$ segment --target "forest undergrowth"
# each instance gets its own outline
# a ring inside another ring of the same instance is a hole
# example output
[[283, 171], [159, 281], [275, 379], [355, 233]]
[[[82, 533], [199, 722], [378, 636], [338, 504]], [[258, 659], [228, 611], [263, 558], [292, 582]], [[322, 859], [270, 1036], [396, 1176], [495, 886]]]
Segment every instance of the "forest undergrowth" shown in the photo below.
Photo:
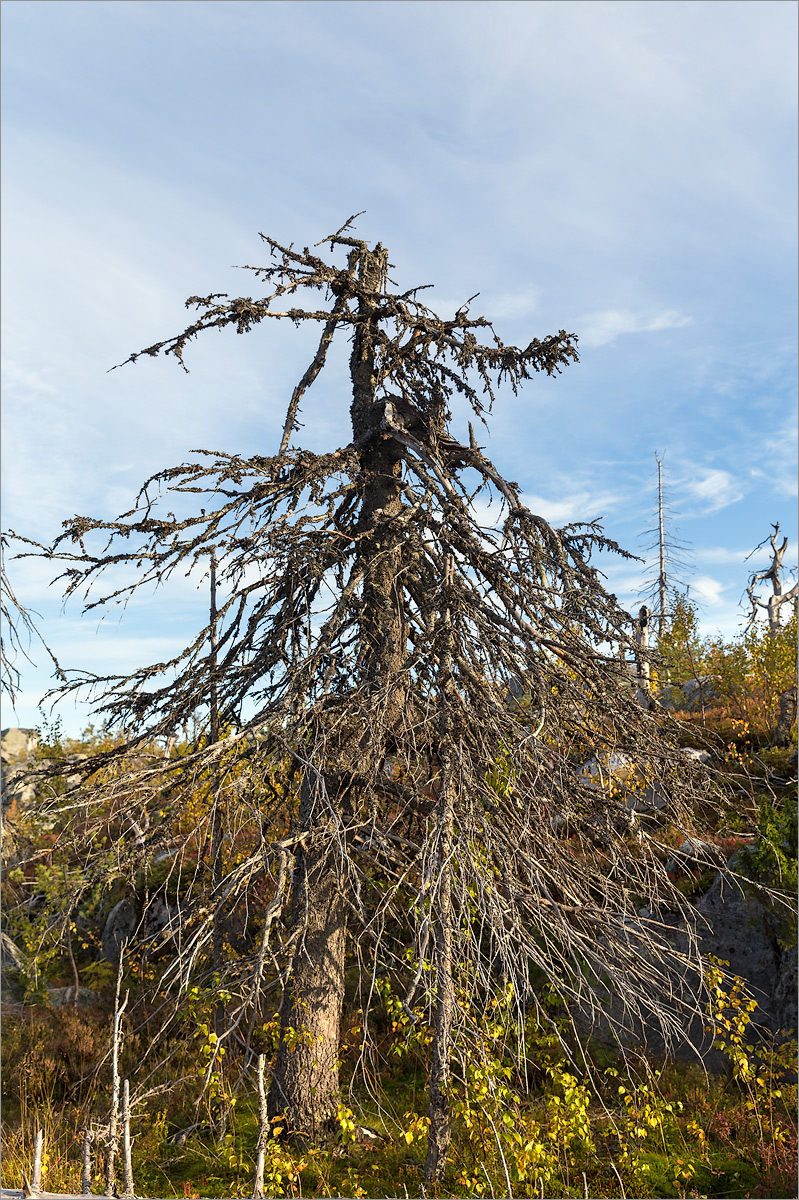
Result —
[[[453, 1137], [444, 1181], [424, 1188], [431, 1028], [429, 1010], [404, 1003], [405, 980], [395, 968], [372, 969], [366, 1029], [360, 947], [352, 945], [342, 1028], [340, 1104], [328, 1141], [304, 1147], [281, 1136], [287, 1131], [273, 1118], [265, 1150], [264, 1195], [279, 1197], [795, 1197], [797, 1152], [796, 1040], [791, 1034], [751, 1036], [758, 1016], [756, 1003], [721, 961], [707, 963], [707, 1028], [716, 1040], [712, 1072], [697, 1063], [621, 1052], [608, 1041], [576, 1031], [552, 981], [540, 980], [539, 1007], [521, 1011], [509, 981], [499, 978], [492, 994], [475, 995], [468, 973], [457, 978], [456, 1000], [470, 1033], [454, 1043], [451, 1097]], [[107, 879], [83, 891], [81, 905], [67, 927], [52, 920], [80, 877], [81, 863], [54, 854], [59, 828], [27, 811], [14, 821], [18, 861], [3, 876], [4, 930], [22, 951], [17, 994], [3, 993], [2, 1184], [17, 1188], [31, 1172], [37, 1129], [45, 1131], [41, 1181], [47, 1191], [79, 1191], [85, 1128], [94, 1129], [94, 1192], [100, 1193], [111, 1080], [110, 1049], [116, 984], [134, 998], [122, 1021], [120, 1075], [134, 1083], [132, 1156], [136, 1194], [156, 1198], [252, 1196], [258, 1133], [255, 1055], [273, 1061], [280, 1034], [277, 979], [247, 1037], [220, 1051], [214, 1024], [231, 995], [208, 976], [186, 990], [180, 1007], [154, 985], [164, 964], [156, 953], [123, 953], [121, 973], [100, 954], [103, 917], [131, 885], [109, 867]], [[726, 858], [737, 853], [742, 875], [792, 894], [796, 886], [796, 747], [769, 745], [774, 698], [764, 693], [785, 683], [772, 662], [756, 675], [758, 644], [751, 636], [744, 655], [698, 637], [688, 608], [675, 613], [669, 647], [673, 681], [713, 670], [723, 694], [704, 710], [678, 713], [683, 745], [708, 749], [731, 800], [713, 838]], [[64, 740], [57, 725], [43, 725], [38, 755], [44, 760], [95, 751], [113, 740], [91, 729], [81, 743]], [[715, 871], [688, 861], [677, 870], [677, 885], [694, 901], [711, 885]], [[180, 887], [165, 864], [134, 884], [179, 904]], [[796, 919], [782, 917], [774, 929], [786, 951], [796, 953]], [[386, 934], [400, 949], [408, 932], [398, 926]], [[407, 970], [425, 969], [406, 943]], [[233, 837], [229, 850], [232, 863], [247, 852]], [[80, 1005], [62, 992], [78, 980]], [[181, 797], [188, 823], [197, 797]], [[253, 891], [253, 913], [269, 900]], [[750, 673], [745, 686], [735, 684], [744, 664]], [[762, 638], [762, 653], [775, 656], [775, 645]], [[109, 855], [114, 844], [113, 814], [109, 814]], [[168, 753], [186, 754], [188, 743], [178, 743]], [[778, 669], [789, 679], [789, 655]], [[795, 617], [782, 646], [795, 637]], [[235, 958], [235, 930], [227, 953]]]
[[[747, 1037], [757, 1009], [739, 981], [726, 979], [720, 965], [709, 965], [710, 1011], [720, 1060], [710, 1075], [698, 1064], [626, 1056], [597, 1038], [576, 1042], [554, 990], [548, 991], [548, 1012], [528, 1015], [521, 1031], [514, 1019], [509, 985], [484, 1001], [481, 1037], [456, 1051], [453, 1140], [446, 1180], [425, 1193], [437, 1197], [795, 1197], [796, 1191], [797, 1123], [796, 1041]], [[40, 956], [37, 973], [29, 973], [26, 1002], [3, 1005], [3, 1186], [14, 1187], [30, 1176], [36, 1130], [44, 1129], [43, 1187], [52, 1191], [79, 1191], [83, 1137], [88, 1115], [97, 1129], [95, 1187], [98, 1192], [110, 1082], [109, 1053], [116, 968], [99, 959], [88, 930], [72, 952]], [[193, 989], [181, 1019], [164, 1033], [163, 1001], [150, 999], [125, 1019], [120, 1073], [137, 1079], [155, 1030], [162, 1031], [156, 1060], [148, 1066], [133, 1115], [133, 1163], [137, 1195], [170, 1197], [250, 1196], [259, 1125], [253, 1066], [215, 1056], [214, 1011], [221, 994], [213, 982]], [[348, 981], [342, 1042], [342, 1094], [337, 1123], [328, 1144], [297, 1149], [284, 1142], [274, 1121], [265, 1159], [266, 1196], [416, 1196], [424, 1193], [429, 1029], [423, 1009], [403, 1008], [400, 983], [387, 972], [374, 981], [378, 997], [365, 1043], [356, 969]], [[791, 791], [784, 796], [785, 813], [763, 806], [764, 835], [746, 851], [762, 866], [776, 855], [795, 870], [795, 853], [783, 849], [791, 820]], [[95, 1002], [90, 1008], [53, 1004], [49, 989], [70, 984], [74, 964]], [[273, 1056], [280, 1033], [276, 1011], [254, 1031], [253, 1048]], [[131, 955], [122, 986], [142, 992], [147, 965]], [[738, 769], [753, 749], [748, 732], [726, 746]], [[708, 886], [706, 873], [695, 867], [680, 881], [689, 894]], [[756, 749], [774, 772], [785, 770], [790, 752]], [[468, 981], [462, 981], [457, 1003], [469, 1006]], [[48, 885], [56, 892], [61, 882], [53, 869]], [[35, 913], [27, 948], [34, 952]]]
[[[746, 1034], [754, 1010], [737, 985], [727, 992], [719, 974], [713, 986], [713, 1017], [726, 1034], [717, 1040], [726, 1068], [708, 1076], [697, 1064], [627, 1061], [601, 1042], [588, 1043], [576, 1064], [557, 1035], [557, 1003], [553, 1000], [554, 1026], [545, 1029], [532, 1018], [526, 1023], [523, 1074], [509, 1039], [509, 1008], [498, 994], [480, 1046], [463, 1056], [454, 1098], [455, 1128], [446, 1182], [427, 1191], [435, 1197], [795, 1197], [797, 1150], [795, 1040], [748, 1046]], [[282, 1142], [278, 1125], [266, 1151], [265, 1195], [277, 1197], [378, 1197], [423, 1195], [427, 1096], [426, 1027], [412, 1026], [387, 980], [375, 1025], [377, 1077], [354, 1070], [360, 1039], [357, 1011], [348, 1011], [343, 1049], [343, 1089], [336, 1134], [327, 1145], [296, 1149]], [[213, 1039], [208, 1022], [214, 999], [209, 993], [197, 1010], [195, 1035], [155, 1071], [133, 1121], [133, 1164], [137, 1195], [168, 1197], [227, 1197], [251, 1195], [258, 1129], [254, 1083], [232, 1062], [218, 1071], [203, 1093], [204, 1068]], [[79, 1191], [83, 1135], [87, 1110], [103, 1121], [109, 1082], [102, 1071], [86, 1083], [87, 1068], [105, 1055], [109, 1035], [107, 1013], [35, 1005], [4, 1020], [3, 1186], [14, 1187], [30, 1174], [36, 1129], [44, 1129], [43, 1187], [52, 1191]], [[133, 1071], [147, 1028], [129, 1033], [121, 1070]], [[277, 1019], [262, 1031], [264, 1045], [277, 1031]]]

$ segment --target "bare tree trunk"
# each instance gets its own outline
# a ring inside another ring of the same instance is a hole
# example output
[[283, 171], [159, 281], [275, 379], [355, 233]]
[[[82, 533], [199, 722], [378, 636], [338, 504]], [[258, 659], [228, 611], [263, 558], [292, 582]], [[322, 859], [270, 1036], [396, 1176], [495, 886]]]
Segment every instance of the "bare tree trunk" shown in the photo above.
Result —
[[[772, 557], [770, 565], [765, 571], [752, 573], [746, 590], [753, 608], [749, 619], [750, 624], [756, 619], [758, 607], [767, 610], [770, 635], [775, 637], [779, 634], [781, 627], [781, 617], [780, 612], [783, 605], [794, 604], [799, 593], [799, 585], [795, 583], [787, 592], [782, 592], [782, 580], [783, 560], [788, 544], [788, 538], [784, 537], [780, 546], [776, 545], [780, 527], [778, 523], [773, 526], [774, 532], [768, 540], [772, 549]], [[757, 596], [754, 590], [757, 584], [766, 581], [771, 582], [772, 593], [765, 602]]]
[[32, 1176], [32, 1186], [34, 1190], [42, 1191], [42, 1176], [43, 1146], [44, 1136], [43, 1129], [40, 1128], [37, 1130], [34, 1147], [34, 1156]]
[[[286, 1116], [289, 1137], [302, 1143], [321, 1140], [332, 1131], [339, 1090], [338, 1060], [341, 1016], [344, 993], [344, 957], [346, 934], [346, 912], [336, 847], [325, 828], [324, 780], [307, 775], [303, 781], [299, 820], [302, 830], [319, 829], [319, 841], [311, 833], [307, 846], [299, 846], [296, 855], [292, 904], [292, 937], [296, 938], [290, 975], [281, 1004], [281, 1038], [268, 1097], [269, 1117]], [[334, 805], [339, 798], [334, 794], [330, 799]]]
[[[364, 482], [359, 523], [359, 556], [364, 565], [361, 629], [365, 687], [381, 693], [388, 708], [376, 724], [378, 743], [371, 728], [348, 729], [331, 749], [323, 776], [306, 771], [302, 786], [298, 828], [311, 834], [297, 849], [292, 894], [292, 936], [296, 938], [289, 980], [281, 1002], [281, 1039], [268, 1097], [268, 1116], [287, 1115], [289, 1137], [316, 1141], [332, 1131], [339, 1095], [338, 1057], [343, 1000], [347, 913], [339, 855], [331, 824], [352, 806], [362, 760], [368, 762], [385, 753], [386, 731], [403, 713], [399, 691], [393, 694], [393, 705], [384, 699], [406, 654], [405, 634], [396, 593], [397, 557], [387, 539], [391, 521], [401, 509], [401, 457], [389, 440], [377, 435], [375, 397], [375, 348], [379, 322], [373, 317], [376, 301], [363, 292], [359, 299], [359, 311], [366, 319], [356, 332], [350, 362], [353, 397], [351, 412], [355, 445], [359, 445]], [[380, 293], [386, 273], [387, 255], [379, 245], [373, 253], [360, 247], [351, 257], [351, 266], [360, 261], [360, 282], [369, 293]]]
[[452, 838], [452, 807], [450, 787], [445, 785], [440, 798], [439, 860], [441, 865], [436, 926], [435, 961], [435, 973], [437, 989], [432, 1062], [430, 1074], [428, 1111], [429, 1123], [425, 1179], [426, 1183], [435, 1183], [443, 1178], [451, 1136], [451, 1111], [449, 1091], [450, 1075], [450, 1058], [455, 997], [452, 973], [451, 876], [449, 864], [443, 857], [451, 852]]
[[[210, 724], [209, 737], [212, 745], [219, 741], [219, 727], [217, 677], [217, 618], [216, 595], [216, 557], [212, 554], [210, 569]], [[212, 877], [214, 893], [218, 896], [222, 879], [222, 860], [223, 816], [221, 808], [219, 763], [215, 760], [212, 769]], [[224, 933], [222, 913], [218, 907], [214, 910], [212, 936], [212, 969], [218, 982], [221, 978], [224, 960]], [[225, 1009], [223, 1004], [216, 1004], [214, 1012], [214, 1031], [218, 1039], [223, 1036], [225, 1023]]]
[[659, 553], [658, 595], [659, 603], [658, 626], [658, 638], [663, 639], [665, 631], [667, 596], [666, 551], [664, 517], [662, 471], [662, 459], [658, 459], [658, 519]]
[[264, 1081], [265, 1055], [259, 1054], [257, 1062], [257, 1086], [259, 1106], [257, 1153], [255, 1177], [252, 1196], [254, 1200], [263, 1200], [264, 1194], [264, 1183], [265, 1153], [269, 1127], [266, 1097]]
[[113, 1196], [115, 1189], [115, 1162], [118, 1145], [118, 1123], [120, 1086], [119, 1067], [120, 1033], [120, 1022], [128, 1001], [128, 992], [120, 1005], [120, 994], [125, 947], [123, 943], [120, 954], [116, 989], [112, 1041], [112, 1073], [111, 1100], [105, 1170], [105, 1187], [107, 1196]]
[[[649, 709], [652, 703], [650, 684], [650, 664], [644, 655], [638, 655], [637, 660], [637, 686], [636, 697], [637, 701], [642, 708]], [[641, 650], [646, 651], [648, 645], [650, 613], [648, 608], [645, 604], [640, 610], [639, 615], [635, 623], [635, 640]]]
[[793, 685], [782, 693], [779, 698], [779, 716], [774, 735], [772, 745], [776, 747], [785, 747], [790, 745], [792, 729], [797, 720], [797, 686]]
[[82, 1196], [90, 1196], [92, 1184], [92, 1166], [91, 1149], [93, 1138], [93, 1134], [90, 1123], [87, 1119], [87, 1123], [84, 1130], [81, 1187], [81, 1192]]

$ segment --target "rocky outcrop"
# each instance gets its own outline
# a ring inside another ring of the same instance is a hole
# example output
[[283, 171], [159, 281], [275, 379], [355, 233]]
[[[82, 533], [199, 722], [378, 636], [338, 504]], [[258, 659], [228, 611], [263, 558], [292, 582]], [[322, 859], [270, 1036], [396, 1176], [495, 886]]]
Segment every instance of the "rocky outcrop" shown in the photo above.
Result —
[[705, 869], [710, 866], [723, 863], [724, 855], [718, 846], [714, 843], [694, 838], [686, 838], [666, 863], [666, 872], [670, 873], [688, 870], [697, 866]]
[[720, 698], [719, 686], [721, 682], [721, 677], [717, 675], [702, 675], [690, 680], [683, 684], [681, 689], [684, 700], [684, 707], [686, 711], [696, 711], [709, 705]]
[[758, 1003], [757, 1017], [760, 1023], [774, 1030], [780, 1027], [774, 1018], [774, 995], [779, 976], [781, 957], [767, 906], [756, 896], [747, 894], [745, 888], [728, 873], [718, 873], [713, 883], [697, 905], [700, 920], [698, 929], [703, 953], [729, 963], [727, 970], [743, 979], [749, 992]]
[[39, 743], [39, 737], [36, 730], [10, 727], [0, 732], [0, 760], [3, 764], [18, 762], [31, 756]]
[[4, 930], [0, 932], [0, 997], [4, 1003], [18, 1003], [22, 1001], [25, 992], [24, 971], [26, 964], [26, 956]]
[[95, 990], [79, 987], [76, 995], [75, 986], [65, 987], [47, 987], [47, 1002], [55, 1008], [74, 1006], [80, 1008], [91, 1008], [101, 1003], [101, 997]]
[[[689, 937], [696, 938], [703, 957], [721, 960], [726, 977], [740, 976], [748, 995], [758, 1002], [749, 1029], [752, 1042], [768, 1035], [797, 1034], [797, 951], [783, 949], [776, 937], [773, 909], [746, 886], [746, 881], [735, 872], [741, 866], [734, 855], [729, 864], [717, 873], [709, 889], [697, 902], [691, 931], [672, 911], [641, 908], [638, 920], [628, 922], [631, 944], [639, 953], [646, 953], [642, 935], [647, 928], [682, 954], [688, 949]], [[602, 1014], [577, 1011], [574, 1015], [579, 1027], [593, 1035], [620, 1041], [629, 1049], [676, 1056], [686, 1061], [700, 1060], [711, 1071], [727, 1070], [729, 1063], [713, 1046], [714, 1035], [707, 1029], [703, 1014], [708, 998], [698, 973], [674, 967], [667, 992], [676, 1027], [683, 1026], [682, 1035], [668, 1037], [658, 1023], [643, 1012], [633, 1015], [626, 1010], [612, 981], [608, 982]], [[695, 839], [687, 839], [671, 860], [677, 869], [707, 864], [719, 848]], [[679, 1009], [697, 1013], [685, 1027]]]
[[687, 681], [681, 687], [675, 684], [664, 684], [657, 694], [657, 702], [660, 708], [669, 711], [696, 711], [718, 701], [721, 697], [720, 689], [721, 677], [717, 675], [701, 675]]
[[799, 1022], [798, 1016], [799, 1002], [799, 987], [796, 949], [781, 954], [776, 984], [773, 991], [771, 1008], [773, 1028], [777, 1031], [786, 1031], [796, 1033]]
[[124, 947], [128, 942], [132, 942], [139, 926], [139, 919], [134, 901], [126, 897], [117, 903], [108, 915], [101, 937], [101, 949], [103, 957], [109, 962], [117, 965]]

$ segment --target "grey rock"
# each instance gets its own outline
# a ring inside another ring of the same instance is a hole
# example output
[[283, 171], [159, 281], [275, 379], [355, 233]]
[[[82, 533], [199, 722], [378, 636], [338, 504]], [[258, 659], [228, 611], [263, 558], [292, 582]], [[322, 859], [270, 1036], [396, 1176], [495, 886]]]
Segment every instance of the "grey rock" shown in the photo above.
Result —
[[4, 930], [0, 932], [0, 968], [4, 971], [9, 970], [21, 970], [26, 961], [26, 957], [23, 953], [16, 945], [7, 933]]
[[5, 814], [0, 814], [0, 860], [4, 872], [18, 865], [20, 858], [19, 846], [9, 826], [9, 822], [5, 818]]
[[0, 758], [3, 762], [8, 763], [22, 760], [32, 754], [39, 742], [38, 735], [35, 730], [16, 727], [10, 727], [0, 732]]
[[35, 798], [36, 792], [36, 785], [29, 781], [26, 766], [22, 764], [5, 765], [2, 774], [2, 803], [5, 808], [16, 802], [18, 806], [32, 803]]
[[[73, 985], [68, 987], [48, 987], [47, 992], [48, 1001], [55, 1009], [75, 1004], [75, 989]], [[92, 1007], [100, 1003], [101, 999], [98, 993], [88, 988], [79, 987], [77, 995], [77, 1007], [82, 1008]]]
[[686, 682], [682, 687], [686, 711], [695, 711], [721, 697], [718, 687], [721, 681], [721, 677], [717, 675], [702, 675]]
[[711, 757], [710, 753], [707, 751], [689, 747], [682, 747], [679, 752], [690, 761], [703, 765], [709, 764]]
[[144, 935], [148, 940], [155, 939], [164, 942], [174, 937], [180, 929], [181, 921], [181, 909], [177, 906], [171, 906], [158, 897], [150, 901], [145, 911], [144, 918]]
[[105, 924], [101, 938], [101, 949], [103, 957], [108, 961], [115, 964], [119, 962], [122, 949], [125, 943], [132, 941], [138, 928], [139, 922], [135, 905], [130, 898], [124, 898], [111, 910]]
[[612, 752], [602, 763], [593, 756], [582, 766], [578, 777], [583, 784], [591, 789], [604, 790], [612, 782], [617, 784], [625, 782], [633, 776], [635, 769], [633, 761], [628, 755], [620, 752]]
[[[769, 908], [759, 898], [747, 894], [735, 874], [735, 855], [726, 869], [717, 874], [710, 888], [696, 906], [694, 931], [702, 954], [722, 960], [727, 976], [741, 976], [748, 994], [757, 1001], [750, 1028], [750, 1041], [781, 1030], [797, 1030], [797, 964], [795, 951], [781, 953], [773, 933], [773, 925]], [[577, 1011], [576, 1020], [598, 1037], [617, 1039], [633, 1050], [645, 1045], [651, 1053], [666, 1053], [687, 1061], [701, 1060], [707, 1069], [718, 1072], [729, 1068], [726, 1058], [712, 1048], [713, 1037], [705, 1029], [705, 1020], [697, 1013], [682, 1037], [669, 1044], [658, 1025], [644, 1014], [628, 1016], [610, 982], [602, 1016]], [[649, 927], [654, 936], [661, 938], [682, 954], [688, 949], [688, 928], [675, 913], [645, 907], [638, 912], [641, 928]], [[674, 968], [668, 995], [676, 1015], [680, 1002], [703, 1010], [708, 1000], [698, 973]], [[691, 839], [691, 845], [682, 844], [686, 855], [695, 855], [711, 844]], [[634, 921], [625, 923], [633, 942], [640, 936]], [[610, 1034], [614, 1021], [618, 1032]]]
[[665, 809], [666, 801], [658, 785], [648, 785], [642, 792], [633, 792], [625, 798], [625, 806], [630, 813], [637, 814], [651, 815]]
[[775, 1032], [785, 1030], [796, 1033], [799, 1022], [798, 1014], [799, 1002], [799, 993], [797, 985], [797, 963], [796, 948], [782, 953], [771, 1005], [772, 1025]]
[[[767, 906], [756, 897], [747, 895], [731, 873], [726, 871], [718, 873], [710, 888], [698, 903], [697, 910], [701, 920], [699, 931], [703, 954], [714, 956], [728, 963], [727, 971], [742, 978], [759, 1007], [755, 1020], [774, 1028], [772, 1000], [779, 973], [780, 958], [773, 934]], [[729, 866], [734, 868], [734, 857]]]
[[17, 1004], [22, 1002], [25, 994], [25, 981], [23, 973], [23, 969], [26, 964], [26, 957], [4, 930], [0, 934], [0, 998], [4, 1003]]
[[723, 852], [713, 843], [700, 839], [688, 838], [681, 844], [679, 848], [666, 863], [666, 873], [684, 870], [689, 867], [698, 865], [704, 867], [714, 864], [718, 865], [724, 858]]
[[683, 708], [685, 700], [682, 690], [675, 685], [667, 684], [658, 692], [656, 698], [660, 707], [667, 711], [675, 711]]

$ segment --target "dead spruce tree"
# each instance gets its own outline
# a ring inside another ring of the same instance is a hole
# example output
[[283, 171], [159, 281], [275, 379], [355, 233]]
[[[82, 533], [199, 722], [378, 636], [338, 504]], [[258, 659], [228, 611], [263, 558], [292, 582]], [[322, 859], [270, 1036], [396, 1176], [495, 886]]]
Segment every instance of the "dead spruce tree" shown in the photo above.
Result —
[[[617, 548], [593, 525], [555, 529], [523, 505], [517, 485], [504, 479], [470, 432], [461, 439], [452, 431], [451, 398], [464, 398], [482, 421], [501, 382], [515, 391], [538, 371], [553, 375], [577, 357], [574, 339], [563, 331], [522, 348], [504, 345], [487, 319], [471, 317], [468, 304], [444, 320], [420, 301], [418, 290], [390, 291], [387, 251], [350, 236], [351, 220], [316, 253], [265, 239], [272, 262], [250, 269], [269, 293], [263, 298], [191, 297], [197, 319], [178, 335], [131, 356], [183, 355], [191, 341], [212, 328], [248, 332], [263, 321], [314, 322], [322, 329], [317, 351], [291, 397], [278, 453], [245, 456], [205, 452], [146, 481], [135, 509], [115, 521], [74, 517], [49, 552], [65, 563], [68, 593], [88, 593], [87, 607], [124, 601], [138, 590], [215, 557], [218, 596], [214, 618], [177, 657], [121, 677], [94, 678], [98, 714], [125, 731], [125, 743], [89, 765], [128, 820], [118, 846], [126, 871], [170, 842], [169, 807], [157, 829], [130, 833], [147, 787], [162, 799], [169, 781], [218, 766], [213, 795], [233, 822], [249, 807], [260, 824], [262, 842], [244, 863], [238, 863], [186, 901], [180, 944], [164, 975], [184, 987], [210, 962], [214, 923], [245, 893], [266, 881], [262, 936], [249, 958], [228, 952], [229, 1030], [247, 1030], [269, 963], [281, 965], [281, 1039], [268, 1096], [270, 1115], [286, 1114], [290, 1134], [317, 1140], [329, 1127], [339, 1097], [339, 1037], [347, 962], [361, 963], [366, 1020], [376, 971], [406, 972], [405, 1011], [422, 996], [433, 1027], [427, 1179], [441, 1178], [449, 1145], [453, 1073], [499, 980], [510, 982], [520, 1010], [536, 1004], [542, 978], [585, 1015], [613, 996], [608, 1019], [621, 1025], [657, 1019], [668, 1032], [685, 1020], [672, 971], [700, 967], [695, 939], [681, 956], [661, 937], [657, 917], [638, 917], [640, 906], [668, 907], [689, 919], [689, 906], [665, 873], [656, 825], [633, 818], [608, 765], [624, 756], [631, 766], [626, 788], [660, 807], [666, 820], [690, 833], [705, 781], [636, 699], [614, 647], [635, 651], [632, 619], [603, 588], [592, 555]], [[304, 392], [317, 380], [335, 336], [349, 337], [352, 438], [346, 445], [319, 455], [291, 445]], [[257, 773], [277, 759], [289, 763], [298, 799], [289, 836], [275, 837], [257, 799]], [[220, 732], [181, 759], [147, 760], [142, 750], [207, 708], [212, 682]], [[398, 915], [414, 922], [415, 958], [408, 964], [387, 930]], [[481, 525], [473, 501], [491, 495], [500, 503], [497, 522]], [[239, 748], [245, 757], [244, 781], [225, 765]], [[125, 572], [116, 587], [92, 593], [113, 569]]]

